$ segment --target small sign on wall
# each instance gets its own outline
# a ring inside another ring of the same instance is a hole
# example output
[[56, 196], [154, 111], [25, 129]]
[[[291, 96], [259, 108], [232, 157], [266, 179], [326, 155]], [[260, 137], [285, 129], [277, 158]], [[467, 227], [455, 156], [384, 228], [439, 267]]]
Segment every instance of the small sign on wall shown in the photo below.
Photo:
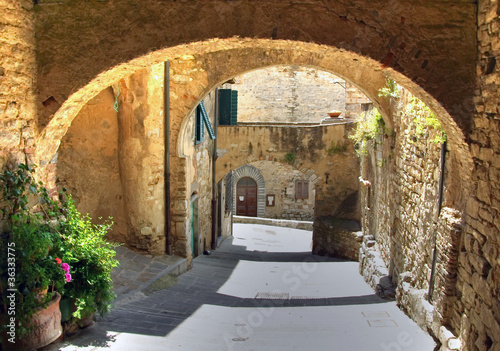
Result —
[[273, 194], [267, 194], [266, 197], [266, 207], [274, 207], [275, 205], [275, 195]]

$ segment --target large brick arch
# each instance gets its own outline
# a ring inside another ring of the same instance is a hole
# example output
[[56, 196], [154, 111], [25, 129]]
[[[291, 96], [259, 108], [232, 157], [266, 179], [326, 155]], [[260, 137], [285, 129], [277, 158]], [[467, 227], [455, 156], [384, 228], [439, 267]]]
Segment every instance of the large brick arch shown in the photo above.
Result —
[[[476, 4], [468, 1], [454, 2], [444, 6], [442, 2], [396, 0], [382, 1], [318, 1], [312, 0], [297, 2], [288, 0], [260, 1], [241, 0], [233, 1], [208, 0], [167, 2], [154, 0], [89, 1], [81, 2], [64, 0], [57, 3], [36, 5], [36, 31], [38, 66], [39, 105], [51, 97], [61, 104], [76, 92], [73, 100], [89, 101], [79, 90], [87, 86], [94, 95], [116, 78], [117, 73], [123, 74], [175, 56], [162, 49], [178, 47], [177, 54], [185, 54], [183, 45], [213, 39], [222, 40], [235, 37], [317, 43], [355, 54], [359, 59], [368, 58], [372, 60], [376, 70], [383, 71], [385, 66], [391, 68], [415, 82], [431, 95], [451, 114], [458, 125], [468, 134], [473, 91], [461, 88], [474, 80], [476, 51]], [[50, 111], [41, 108], [39, 124], [45, 126], [50, 118]], [[193, 53], [203, 53], [207, 47], [193, 47]]]

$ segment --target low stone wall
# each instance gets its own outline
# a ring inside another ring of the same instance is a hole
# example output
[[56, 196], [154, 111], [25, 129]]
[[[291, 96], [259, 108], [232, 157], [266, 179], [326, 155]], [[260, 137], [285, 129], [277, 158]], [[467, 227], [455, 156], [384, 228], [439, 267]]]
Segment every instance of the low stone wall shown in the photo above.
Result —
[[359, 251], [359, 270], [364, 279], [376, 292], [380, 296], [384, 298], [395, 298], [395, 290], [387, 268], [380, 254], [379, 248], [373, 236], [369, 235], [363, 236], [363, 242]]
[[291, 228], [305, 230], [313, 230], [313, 222], [305, 221], [299, 221], [285, 220], [265, 218], [255, 217], [233, 216], [233, 223], [258, 224], [276, 226]]
[[359, 222], [350, 220], [344, 220], [329, 216], [317, 217], [313, 226], [313, 253], [320, 255], [325, 255], [357, 261], [359, 258], [359, 251], [361, 246], [362, 238], [361, 228]]

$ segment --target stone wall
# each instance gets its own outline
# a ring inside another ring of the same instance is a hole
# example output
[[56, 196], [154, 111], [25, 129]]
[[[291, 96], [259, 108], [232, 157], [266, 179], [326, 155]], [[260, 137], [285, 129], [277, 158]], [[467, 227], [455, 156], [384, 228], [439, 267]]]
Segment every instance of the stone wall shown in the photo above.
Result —
[[373, 107], [373, 102], [355, 86], [348, 82], [344, 82], [346, 89], [345, 96], [346, 94], [345, 103], [346, 117], [358, 117], [364, 112], [369, 112], [366, 110], [371, 110], [372, 105]]
[[359, 221], [341, 219], [333, 216], [323, 216], [321, 217], [315, 217], [313, 228], [313, 253], [320, 255], [327, 255], [355, 261], [359, 260], [359, 253], [363, 236]]
[[0, 168], [10, 161], [27, 163], [38, 162], [31, 157], [34, 151], [37, 130], [36, 126], [35, 93], [36, 71], [34, 25], [33, 2], [28, 0], [11, 1], [3, 0], [0, 3], [1, 12], [0, 19], [0, 128]]
[[259, 170], [264, 178], [265, 182], [265, 193], [274, 195], [274, 205], [270, 206], [266, 203], [264, 217], [268, 218], [310, 221], [313, 219], [314, 211], [315, 195], [314, 182], [309, 181], [309, 197], [306, 199], [297, 199], [295, 195], [296, 180], [309, 180], [304, 173], [285, 163], [268, 161], [258, 161], [250, 164]]
[[[199, 250], [193, 254], [196, 256], [202, 254], [204, 250], [210, 250], [212, 241], [212, 201], [213, 197], [212, 190], [212, 176], [213, 158], [214, 142], [210, 137], [208, 131], [205, 126], [204, 139], [202, 143], [195, 145], [195, 110], [188, 117], [188, 127], [184, 136], [185, 144], [185, 151], [187, 155], [191, 155], [188, 169], [190, 193], [198, 195], [198, 227], [199, 233], [197, 246]], [[203, 101], [212, 126], [214, 128], [215, 116], [215, 92], [211, 92]]]
[[[448, 326], [451, 314], [450, 303], [455, 293], [454, 285], [456, 281], [458, 255], [463, 227], [463, 219], [460, 211], [446, 206], [453, 206], [456, 197], [454, 193], [457, 154], [461, 151], [448, 148], [446, 154], [442, 201], [440, 206], [439, 192], [441, 169], [441, 144], [436, 142], [441, 133], [439, 129], [425, 127], [425, 119], [432, 114], [415, 104], [414, 96], [401, 89], [399, 100], [393, 100], [393, 112], [394, 130], [380, 128], [381, 133], [371, 144], [368, 154], [362, 158], [361, 177], [362, 224], [364, 235], [375, 239], [370, 246], [362, 249], [360, 258], [361, 270], [370, 283], [380, 291], [393, 289], [388, 285], [387, 275], [397, 287], [397, 299], [402, 308], [423, 327], [433, 331], [437, 337], [443, 324]], [[371, 274], [366, 274], [365, 270], [383, 272], [375, 280]], [[380, 268], [381, 264], [377, 257], [382, 261], [386, 269]], [[410, 109], [418, 113], [409, 113]], [[435, 247], [435, 263], [433, 267]]]
[[238, 91], [238, 122], [250, 122], [319, 123], [323, 118], [328, 117], [327, 112], [334, 109], [345, 112], [345, 81], [331, 73], [307, 67], [293, 66], [274, 66], [246, 73], [235, 78], [235, 84], [227, 85], [232, 89]]
[[474, 116], [474, 129], [471, 135], [471, 150], [474, 161], [472, 195], [468, 201], [466, 225], [458, 261], [458, 274], [456, 286], [456, 297], [451, 308], [451, 325], [454, 331], [459, 334], [468, 350], [496, 350], [500, 348], [500, 187], [500, 96], [499, 92], [500, 82], [500, 8], [498, 1], [488, 1], [480, 0], [478, 8], [478, 40], [477, 79], [478, 87], [474, 90], [476, 110]]
[[233, 182], [231, 179], [232, 175], [228, 174], [227, 176], [222, 179], [219, 183], [219, 187], [220, 191], [218, 199], [218, 210], [220, 215], [218, 217], [218, 244], [220, 244], [220, 240], [232, 236], [233, 232], [233, 210], [229, 200], [227, 196], [232, 190], [232, 186]]
[[290, 228], [305, 230], [312, 231], [313, 229], [313, 222], [309, 221], [304, 221], [276, 219], [256, 217], [233, 216], [234, 223], [257, 224]]
[[164, 150], [163, 129], [163, 65], [156, 65], [136, 72], [118, 81], [111, 87], [104, 90], [82, 108], [62, 142], [58, 152], [57, 175], [57, 184], [60, 190], [63, 186], [73, 195], [79, 210], [84, 213], [88, 213], [96, 221], [112, 216], [115, 224], [110, 233], [110, 238], [137, 250], [153, 254], [161, 254], [165, 252], [164, 188], [163, 165]]
[[165, 252], [165, 237], [163, 165], [164, 146], [163, 135], [161, 128], [163, 121], [163, 89], [161, 88], [163, 72], [163, 65], [157, 65], [136, 72], [132, 75], [120, 80], [118, 84], [120, 93], [118, 96], [118, 87], [115, 93], [118, 97], [119, 153], [119, 170], [122, 181], [128, 232], [128, 245], [153, 254], [160, 254]]
[[[111, 1], [84, 1], [61, 0], [57, 2], [39, 1], [36, 14], [36, 25], [40, 102], [52, 96], [58, 101], [64, 101], [73, 93], [84, 87], [100, 74], [104, 73], [91, 89], [93, 96], [109, 85], [110, 76], [133, 67], [132, 71], [178, 56], [158, 56], [154, 52], [191, 43], [198, 43], [216, 38], [220, 40], [238, 37], [296, 41], [291, 51], [282, 53], [294, 60], [302, 42], [319, 43], [324, 45], [307, 65], [317, 66], [317, 61], [330, 46], [343, 50], [342, 55], [357, 54], [358, 63], [367, 64], [372, 58], [375, 69], [390, 67], [404, 75], [435, 97], [439, 103], [449, 110], [464, 131], [470, 125], [471, 93], [462, 86], [474, 79], [476, 16], [476, 6], [473, 2], [461, 1], [446, 5], [440, 2], [415, 2], [410, 5], [404, 0], [394, 0], [389, 7], [386, 2], [369, 2], [365, 0], [354, 0], [348, 3], [278, 0], [266, 3], [251, 1], [223, 2], [208, 0], [189, 2], [159, 2], [155, 0], [142, 0], [139, 6], [135, 0]], [[368, 79], [357, 70], [350, 68], [352, 61], [343, 69], [356, 76], [353, 82], [361, 84]], [[260, 62], [266, 61], [268, 52], [259, 51]], [[193, 54], [204, 50], [198, 46], [194, 50], [178, 54]], [[83, 98], [83, 104], [89, 99], [79, 94], [70, 100]], [[49, 114], [40, 117], [44, 124], [51, 118]], [[225, 82], [222, 75], [217, 84]], [[448, 84], [442, 84], [444, 76]]]
[[[355, 155], [352, 142], [347, 137], [355, 124], [349, 123], [344, 124], [310, 127], [254, 126], [218, 127], [218, 154], [217, 179], [220, 179], [231, 170], [258, 161], [269, 161], [287, 163], [299, 170], [315, 189], [315, 216], [332, 215], [346, 219], [359, 219], [359, 211], [357, 198], [358, 184], [359, 164]], [[332, 150], [332, 146], [345, 146], [345, 150]]]

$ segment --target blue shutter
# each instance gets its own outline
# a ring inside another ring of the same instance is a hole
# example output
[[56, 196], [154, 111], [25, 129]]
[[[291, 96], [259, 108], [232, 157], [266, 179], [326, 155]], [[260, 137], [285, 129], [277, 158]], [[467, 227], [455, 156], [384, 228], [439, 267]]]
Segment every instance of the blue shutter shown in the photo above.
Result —
[[196, 145], [202, 143], [204, 140], [204, 132], [203, 119], [200, 105], [196, 108], [195, 123], [195, 143]]
[[209, 133], [210, 137], [212, 140], [216, 138], [214, 131], [212, 127], [207, 113], [204, 104], [204, 102], [202, 101], [199, 106], [201, 115], [203, 119], [203, 121]]

